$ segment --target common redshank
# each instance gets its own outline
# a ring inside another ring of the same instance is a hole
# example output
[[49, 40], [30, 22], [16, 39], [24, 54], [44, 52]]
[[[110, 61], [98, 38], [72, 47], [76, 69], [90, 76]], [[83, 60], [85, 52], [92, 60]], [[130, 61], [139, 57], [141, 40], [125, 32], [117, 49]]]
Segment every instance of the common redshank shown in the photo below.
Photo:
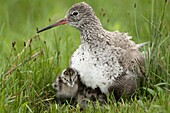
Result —
[[79, 103], [80, 103], [81, 107], [84, 107], [85, 103], [86, 103], [90, 100], [94, 102], [98, 101], [101, 104], [105, 103], [107, 98], [106, 99], [106, 95], [100, 92], [99, 88], [94, 89], [86, 87], [85, 85], [81, 83], [79, 74], [78, 73], [75, 69], [71, 68], [66, 68], [68, 69], [64, 69], [61, 74], [57, 76], [52, 85], [56, 92], [56, 101], [59, 103], [66, 102], [64, 101], [72, 100], [71, 102], [73, 105]]
[[65, 18], [45, 28], [38, 31], [37, 34], [48, 29], [52, 28], [56, 26], [67, 24], [76, 28], [80, 31], [81, 34], [80, 39], [81, 43], [70, 58], [70, 62], [69, 67], [77, 70], [80, 75], [81, 82], [88, 87], [93, 88], [91, 89], [99, 88], [102, 93], [108, 94], [109, 92], [114, 90], [116, 95], [118, 95], [118, 97], [124, 93], [130, 96], [134, 93], [137, 87], [137, 78], [143, 78], [145, 71], [145, 60], [144, 58], [138, 49], [138, 45], [131, 41], [131, 37], [126, 33], [122, 33], [118, 31], [111, 32], [104, 29], [100, 21], [95, 14], [91, 6], [84, 2], [80, 2], [82, 3], [77, 3], [72, 6], [68, 11]]
[[76, 98], [78, 91], [78, 84], [79, 82], [78, 75], [77, 71], [71, 68], [67, 68], [66, 70], [65, 68], [59, 76], [57, 76], [52, 85], [55, 90], [56, 90], [56, 94], [57, 100], [64, 101], [68, 99], [75, 98]]

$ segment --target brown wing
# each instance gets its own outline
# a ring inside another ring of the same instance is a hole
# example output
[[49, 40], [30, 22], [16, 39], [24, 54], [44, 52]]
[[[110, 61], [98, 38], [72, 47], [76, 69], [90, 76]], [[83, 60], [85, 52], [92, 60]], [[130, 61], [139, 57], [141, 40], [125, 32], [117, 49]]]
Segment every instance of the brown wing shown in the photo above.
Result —
[[123, 60], [121, 61], [120, 61], [124, 68], [130, 71], [137, 73], [137, 75], [140, 75], [138, 76], [143, 77], [145, 74], [145, 60], [143, 56], [138, 50], [133, 48], [130, 48], [126, 50], [122, 56], [123, 57], [119, 60]]

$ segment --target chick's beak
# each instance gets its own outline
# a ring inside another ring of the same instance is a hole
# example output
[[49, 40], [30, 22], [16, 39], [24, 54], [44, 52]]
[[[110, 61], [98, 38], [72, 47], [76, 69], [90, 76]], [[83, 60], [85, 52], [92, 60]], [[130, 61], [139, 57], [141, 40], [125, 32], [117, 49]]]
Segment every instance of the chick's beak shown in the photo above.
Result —
[[39, 33], [52, 28], [56, 26], [63, 25], [68, 23], [68, 21], [65, 17], [64, 19], [60, 20], [53, 24], [46, 27], [42, 29], [37, 31], [37, 33]]

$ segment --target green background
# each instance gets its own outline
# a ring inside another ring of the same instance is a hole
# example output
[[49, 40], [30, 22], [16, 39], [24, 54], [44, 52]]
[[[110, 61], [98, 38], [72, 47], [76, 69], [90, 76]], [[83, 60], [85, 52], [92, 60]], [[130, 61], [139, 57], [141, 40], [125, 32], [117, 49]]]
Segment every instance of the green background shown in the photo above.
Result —
[[[40, 29], [51, 24], [64, 17], [67, 11], [73, 4], [82, 1], [80, 0], [0, 0], [0, 87], [0, 112], [66, 112], [70, 111], [72, 112], [79, 111], [79, 107], [70, 109], [68, 105], [62, 105], [56, 108], [54, 98], [56, 93], [51, 89], [51, 84], [56, 76], [65, 68], [68, 66], [69, 58], [80, 43], [80, 35], [79, 31], [72, 27], [66, 25], [54, 28], [39, 34], [38, 38], [33, 38], [36, 34], [36, 28]], [[95, 13], [100, 20], [104, 28], [110, 31], [118, 30], [122, 32], [128, 32], [136, 43], [140, 43], [150, 41], [150, 44], [142, 49], [142, 51], [149, 51], [146, 67], [146, 74], [147, 78], [145, 87], [147, 94], [140, 95], [140, 99], [132, 100], [132, 103], [128, 101], [116, 104], [115, 103], [109, 104], [102, 108], [98, 106], [95, 110], [90, 105], [85, 112], [138, 112], [170, 112], [170, 98], [169, 94], [170, 78], [170, 32], [170, 12], [169, 0], [150, 0], [104, 0], [83, 0], [93, 7]], [[18, 67], [17, 66], [42, 49], [44, 50], [44, 55], [40, 55]], [[20, 54], [24, 47], [24, 42], [26, 42], [32, 38], [32, 41], [31, 46], [25, 49], [18, 61], [16, 60], [18, 55]], [[12, 74], [5, 75], [13, 66], [16, 66], [15, 70], [10, 73]], [[15, 43], [14, 47], [11, 45]]]

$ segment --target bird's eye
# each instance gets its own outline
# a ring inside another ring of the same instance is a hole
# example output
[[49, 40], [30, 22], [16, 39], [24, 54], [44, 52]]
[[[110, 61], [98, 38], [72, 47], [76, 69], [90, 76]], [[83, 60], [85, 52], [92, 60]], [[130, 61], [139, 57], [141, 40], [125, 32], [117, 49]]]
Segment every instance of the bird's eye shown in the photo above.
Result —
[[80, 13], [78, 11], [74, 11], [72, 14], [74, 16], [76, 16]]
[[76, 75], [73, 79], [73, 81], [76, 81], [77, 80], [77, 76]]
[[63, 77], [62, 77], [65, 81], [69, 82], [69, 80], [67, 78]]

